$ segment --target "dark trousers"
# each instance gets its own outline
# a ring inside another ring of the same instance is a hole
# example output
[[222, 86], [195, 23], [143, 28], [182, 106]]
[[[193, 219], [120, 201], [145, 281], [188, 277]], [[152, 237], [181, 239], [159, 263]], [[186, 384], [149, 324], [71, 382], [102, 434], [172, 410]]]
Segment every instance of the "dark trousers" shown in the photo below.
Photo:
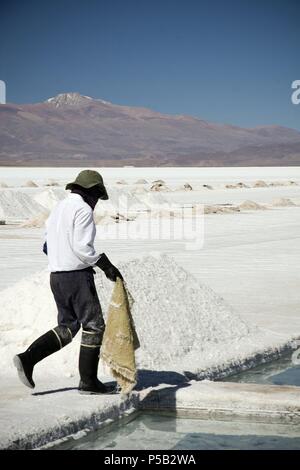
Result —
[[58, 325], [66, 327], [70, 329], [74, 337], [79, 330], [81, 325], [86, 330], [96, 332], [103, 334], [105, 327], [102, 311], [94, 281], [94, 272], [92, 268], [88, 268], [83, 270], [73, 271], [69, 271], [51, 272], [50, 277], [50, 285], [58, 310]]

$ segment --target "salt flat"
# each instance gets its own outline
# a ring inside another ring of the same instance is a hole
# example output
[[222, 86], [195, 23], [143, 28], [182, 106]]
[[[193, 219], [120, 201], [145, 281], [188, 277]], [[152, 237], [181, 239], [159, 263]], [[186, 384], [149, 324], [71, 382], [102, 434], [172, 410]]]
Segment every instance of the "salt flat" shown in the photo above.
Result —
[[[201, 249], [189, 250], [184, 240], [101, 239], [101, 225], [99, 225], [96, 247], [99, 252], [106, 252], [115, 264], [126, 263], [133, 259], [148, 255], [156, 257], [162, 253], [168, 254], [189, 273], [193, 274], [202, 285], [207, 285], [230, 306], [248, 325], [258, 325], [266, 339], [266, 346], [281, 344], [293, 338], [300, 337], [300, 318], [299, 314], [300, 296], [300, 208], [297, 204], [300, 199], [300, 168], [242, 169], [138, 169], [124, 168], [120, 169], [106, 169], [108, 186], [117, 187], [117, 179], [127, 179], [131, 186], [140, 176], [150, 182], [154, 179], [163, 178], [171, 187], [171, 191], [151, 195], [151, 200], [159, 199], [161, 194], [164, 201], [179, 204], [236, 204], [248, 200], [271, 205], [267, 210], [244, 211], [230, 214], [210, 214], [204, 216], [204, 243]], [[6, 298], [13, 299], [14, 283], [46, 268], [48, 259], [42, 252], [44, 228], [25, 228], [9, 224], [0, 226], [0, 257], [1, 261], [0, 290], [5, 298], [4, 288], [12, 287], [12, 294]], [[77, 174], [73, 169], [35, 169], [34, 176], [31, 169], [1, 169], [0, 180], [14, 185], [9, 191], [21, 191], [32, 197], [47, 188], [19, 188], [26, 180], [33, 179], [41, 184], [51, 178], [64, 182]], [[15, 320], [7, 318], [6, 305], [1, 305], [0, 322], [6, 332], [4, 348], [9, 344], [11, 354], [22, 345], [26, 346], [25, 334], [27, 330], [10, 329]], [[22, 407], [22, 394], [17, 377], [11, 374], [11, 367], [7, 367], [10, 371], [10, 377], [5, 379], [6, 385], [2, 410], [7, 421], [9, 417], [5, 411], [7, 400], [14, 408], [14, 399], [18, 402], [18, 409]], [[221, 185], [243, 181], [253, 184], [258, 178], [270, 182], [277, 181], [285, 185], [251, 188], [226, 189]], [[35, 430], [34, 419], [30, 411], [36, 396], [27, 397], [23, 420], [29, 420], [27, 429]], [[52, 376], [49, 385], [45, 376], [46, 364], [36, 373], [43, 390], [53, 388], [55, 381]], [[53, 407], [58, 406], [55, 412], [55, 419], [60, 421], [59, 416], [63, 416], [64, 400], [52, 398]], [[271, 206], [272, 200], [285, 197], [297, 205], [282, 207]], [[199, 187], [193, 191], [182, 191], [175, 188], [188, 181]], [[22, 290], [17, 288], [16, 306], [23, 301]], [[49, 364], [58, 364], [60, 359], [58, 355], [55, 359], [49, 358]], [[209, 183], [216, 189], [210, 190], [200, 186]], [[76, 386], [76, 381], [72, 377], [65, 382]], [[5, 371], [5, 361], [10, 362], [12, 357], [2, 357]], [[40, 330], [40, 318], [35, 324], [34, 329]], [[296, 185], [286, 185], [291, 180], [295, 181]], [[179, 315], [186, 315], [183, 307]], [[218, 347], [223, 355], [221, 341]], [[24, 398], [30, 392], [24, 389]], [[143, 218], [136, 221], [143, 225]], [[180, 290], [180, 283], [173, 288]], [[32, 333], [28, 328], [28, 340]]]
[[[116, 263], [136, 256], [164, 252], [172, 255], [187, 270], [196, 275], [199, 280], [208, 285], [221, 295], [242, 315], [260, 326], [278, 333], [300, 333], [300, 318], [299, 314], [300, 296], [300, 272], [298, 268], [300, 259], [300, 207], [274, 207], [270, 210], [217, 215], [211, 214], [204, 217], [204, 244], [202, 249], [194, 251], [187, 250], [185, 244], [179, 240], [96, 240], [97, 250], [107, 252]], [[149, 181], [159, 177], [175, 187], [182, 184], [188, 180], [197, 186], [207, 183], [215, 186], [221, 183], [253, 182], [259, 180], [284, 184], [291, 180], [300, 183], [300, 167], [288, 168], [139, 168], [103, 169], [103, 173], [108, 182], [108, 187], [116, 187], [116, 181], [120, 178], [132, 183], [142, 177]], [[43, 235], [43, 228], [23, 228], [8, 225], [0, 227], [0, 252], [2, 271], [0, 278], [0, 289], [7, 287], [27, 275], [46, 267], [46, 259], [41, 250]], [[300, 184], [292, 186], [272, 186], [268, 187], [187, 191], [174, 190], [161, 193], [164, 199], [170, 203], [183, 204], [193, 203], [208, 204], [234, 204], [249, 200], [267, 204], [277, 198], [288, 198], [296, 203], [300, 198]], [[19, 186], [30, 178], [40, 182], [52, 179], [59, 181], [68, 181], [79, 169], [67, 168], [1, 168], [1, 180]], [[19, 188], [31, 196], [46, 189], [41, 188]]]
[[[172, 255], [187, 270], [196, 275], [199, 280], [208, 285], [221, 295], [243, 316], [261, 326], [276, 332], [300, 333], [300, 317], [299, 313], [300, 297], [300, 272], [299, 268], [300, 258], [300, 208], [292, 207], [268, 211], [238, 214], [210, 215], [205, 217], [203, 250], [187, 251], [183, 242], [174, 240], [170, 241], [148, 240], [96, 240], [97, 250], [107, 252], [116, 263], [137, 256], [162, 252]], [[0, 252], [2, 271], [0, 282], [1, 290], [26, 276], [46, 267], [47, 261], [41, 250], [44, 229], [37, 228], [23, 229], [10, 226], [0, 226]]]
[[[119, 168], [94, 168], [100, 172], [109, 183], [123, 179], [131, 183], [135, 182], [138, 178], [144, 178], [150, 181], [157, 179], [161, 179], [165, 180], [169, 183], [179, 183], [183, 181], [191, 181], [191, 183], [230, 183], [234, 181], [242, 181], [246, 182], [263, 179], [270, 180], [278, 180], [282, 179], [289, 180], [295, 179], [300, 180], [300, 167], [222, 167], [218, 168], [200, 167], [148, 167], [144, 168], [132, 167], [123, 167]], [[67, 181], [84, 168], [75, 167], [65, 168], [50, 167], [46, 168], [38, 167], [0, 167], [0, 180], [4, 180], [11, 184], [21, 184], [30, 179], [36, 180], [37, 182], [48, 181], [50, 178], [59, 181]]]

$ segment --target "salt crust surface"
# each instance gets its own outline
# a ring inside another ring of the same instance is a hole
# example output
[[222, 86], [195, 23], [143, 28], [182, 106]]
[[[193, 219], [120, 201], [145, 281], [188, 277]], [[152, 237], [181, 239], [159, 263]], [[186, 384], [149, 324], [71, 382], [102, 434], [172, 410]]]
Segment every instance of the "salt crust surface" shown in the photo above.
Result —
[[8, 189], [0, 190], [0, 218], [6, 219], [7, 218], [25, 219], [33, 216], [44, 211], [44, 207], [28, 195], [21, 191], [12, 191]]

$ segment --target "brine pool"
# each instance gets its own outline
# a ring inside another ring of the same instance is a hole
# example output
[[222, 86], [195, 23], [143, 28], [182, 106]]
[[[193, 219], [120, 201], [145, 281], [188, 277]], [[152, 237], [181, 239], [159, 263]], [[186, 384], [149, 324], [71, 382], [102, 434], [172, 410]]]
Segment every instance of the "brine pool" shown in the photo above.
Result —
[[294, 364], [292, 360], [292, 353], [288, 353], [278, 360], [268, 363], [260, 365], [254, 368], [223, 379], [228, 382], [272, 384], [275, 385], [285, 385], [300, 386], [300, 364]]
[[[56, 450], [72, 449], [83, 450], [133, 450], [137, 449], [148, 450], [154, 449], [159, 450], [219, 450], [228, 449], [267, 450], [271, 449], [294, 450], [300, 450], [300, 425], [282, 424], [270, 424], [241, 420], [213, 420], [188, 417], [178, 417], [175, 412], [150, 412], [138, 411], [125, 423], [121, 421], [110, 426], [109, 430], [103, 429], [89, 434], [79, 439], [72, 438], [53, 447]], [[224, 380], [234, 382], [263, 383], [300, 386], [300, 366], [292, 363], [291, 354], [269, 364], [261, 365], [251, 370], [240, 373]]]

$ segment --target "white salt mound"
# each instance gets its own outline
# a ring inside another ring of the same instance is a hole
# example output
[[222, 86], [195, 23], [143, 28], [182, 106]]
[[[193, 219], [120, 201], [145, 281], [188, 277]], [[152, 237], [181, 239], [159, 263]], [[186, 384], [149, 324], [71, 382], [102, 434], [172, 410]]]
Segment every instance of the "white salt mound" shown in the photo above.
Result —
[[249, 186], [242, 182], [238, 182], [236, 186], [239, 188], [249, 188]]
[[152, 185], [150, 189], [152, 191], [167, 191], [170, 189], [164, 184], [166, 183], [156, 183]]
[[289, 182], [285, 181], [274, 181], [270, 183], [269, 186], [290, 186]]
[[225, 214], [229, 213], [240, 212], [240, 208], [236, 206], [231, 206], [211, 205], [205, 205], [204, 208], [204, 214]]
[[27, 187], [38, 187], [38, 186], [34, 181], [30, 180], [28, 181], [22, 186]]
[[0, 192], [0, 217], [6, 219], [11, 219], [16, 218], [22, 220], [24, 220], [34, 216], [44, 211], [44, 207], [34, 200], [29, 196], [21, 191], [8, 190], [4, 190]]
[[265, 181], [261, 180], [259, 180], [255, 182], [254, 185], [255, 188], [262, 187], [267, 187], [268, 185]]
[[250, 187], [243, 182], [239, 182], [235, 184], [227, 184], [226, 183], [225, 188], [230, 189], [248, 188]]
[[272, 201], [272, 205], [276, 207], [282, 207], [295, 206], [295, 203], [288, 198], [277, 198], [279, 199], [275, 199]]
[[138, 179], [135, 184], [148, 184], [148, 181], [144, 179]]
[[4, 182], [0, 182], [0, 188], [8, 188], [9, 186]]
[[47, 186], [59, 186], [59, 183], [56, 181], [52, 179], [51, 179], [44, 185]]
[[155, 180], [151, 183], [154, 184], [166, 184], [166, 182], [164, 180], [160, 179], [156, 180]]
[[239, 208], [243, 210], [262, 210], [266, 209], [266, 207], [262, 205], [250, 200], [247, 200], [245, 201], [239, 205]]
[[38, 202], [42, 206], [49, 211], [50, 211], [55, 207], [58, 202], [66, 197], [69, 193], [61, 188], [58, 188], [54, 189], [47, 189], [40, 192], [33, 197], [34, 201]]
[[[118, 263], [135, 302], [132, 308], [132, 314], [140, 341], [141, 347], [136, 353], [137, 364], [139, 368], [149, 368], [155, 370], [201, 370], [235, 360], [240, 360], [243, 356], [255, 352], [261, 343], [259, 329], [248, 325], [245, 321], [232, 311], [222, 298], [217, 295], [209, 288], [201, 284], [168, 256], [148, 257], [132, 260], [126, 263]], [[26, 349], [34, 339], [56, 325], [57, 310], [49, 285], [49, 273], [45, 270], [15, 284], [1, 292], [2, 309], [0, 315], [1, 334], [0, 339], [0, 366], [8, 373], [15, 373], [12, 363], [13, 355]], [[80, 332], [73, 342], [65, 348], [48, 358], [35, 368], [35, 376], [37, 380], [40, 374], [77, 374]], [[95, 281], [105, 318], [113, 286], [100, 270], [96, 270]]]

